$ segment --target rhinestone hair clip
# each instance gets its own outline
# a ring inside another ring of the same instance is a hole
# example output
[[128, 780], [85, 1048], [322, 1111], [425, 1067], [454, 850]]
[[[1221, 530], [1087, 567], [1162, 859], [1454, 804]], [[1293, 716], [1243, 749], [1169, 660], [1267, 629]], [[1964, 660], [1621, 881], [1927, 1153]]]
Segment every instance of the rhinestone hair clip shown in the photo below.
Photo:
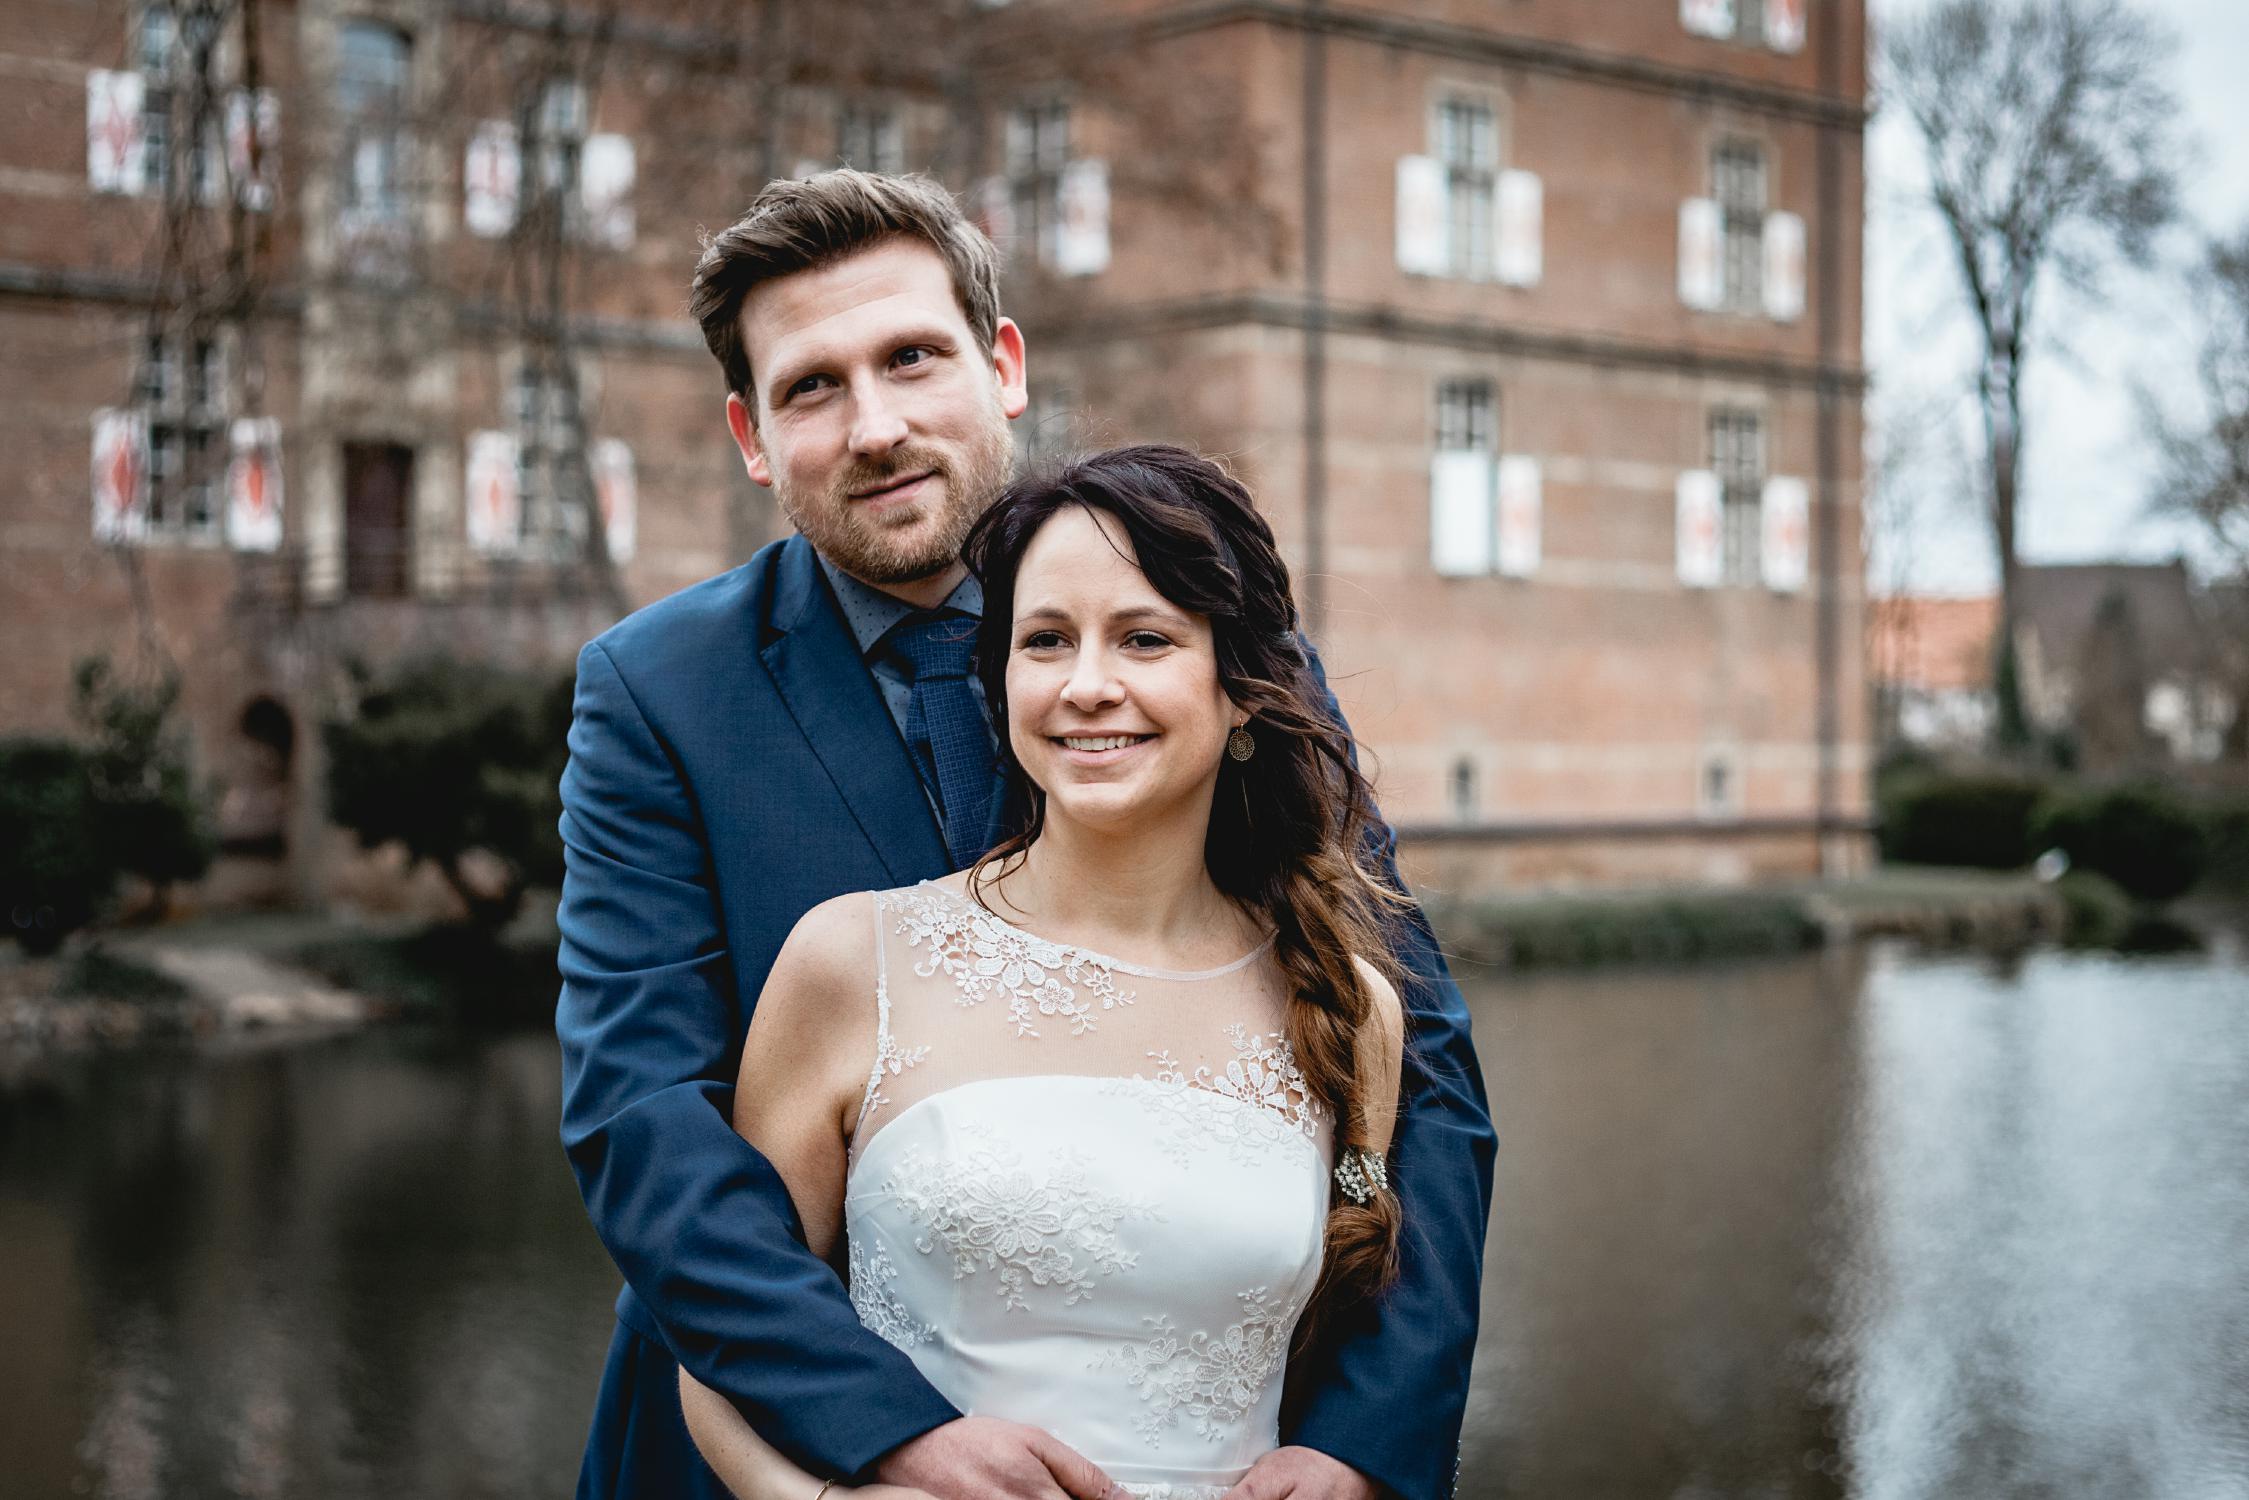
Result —
[[1389, 1188], [1387, 1168], [1384, 1158], [1362, 1148], [1350, 1148], [1344, 1152], [1334, 1172], [1335, 1181], [1342, 1194], [1355, 1204], [1362, 1206], [1370, 1202], [1376, 1193]]

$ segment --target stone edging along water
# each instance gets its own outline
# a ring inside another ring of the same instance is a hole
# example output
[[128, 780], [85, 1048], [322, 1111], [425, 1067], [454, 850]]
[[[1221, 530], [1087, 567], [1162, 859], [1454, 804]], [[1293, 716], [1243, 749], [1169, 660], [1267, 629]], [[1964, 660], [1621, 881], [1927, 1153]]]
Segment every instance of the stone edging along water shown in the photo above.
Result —
[[1793, 952], [1872, 937], [1900, 936], [1933, 943], [2014, 948], [2065, 937], [2070, 931], [2071, 905], [2058, 888], [2031, 876], [1955, 870], [1891, 869], [1852, 879], [1731, 888], [1666, 888], [1454, 898], [1435, 890], [1418, 891], [1449, 957], [1466, 964], [1515, 969], [1612, 963], [1672, 963]]

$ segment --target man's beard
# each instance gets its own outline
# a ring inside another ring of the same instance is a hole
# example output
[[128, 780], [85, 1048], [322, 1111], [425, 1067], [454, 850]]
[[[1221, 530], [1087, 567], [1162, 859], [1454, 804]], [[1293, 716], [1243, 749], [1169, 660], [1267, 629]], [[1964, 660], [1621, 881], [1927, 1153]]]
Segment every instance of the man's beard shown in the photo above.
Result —
[[[994, 412], [958, 459], [912, 444], [903, 445], [878, 459], [855, 459], [810, 506], [775, 477], [775, 494], [785, 514], [816, 550], [849, 575], [874, 585], [911, 583], [941, 573], [959, 560], [961, 547], [976, 521], [997, 497], [1009, 474], [1012, 442], [1005, 421]], [[852, 496], [901, 476], [925, 471], [942, 482], [942, 509], [933, 528], [918, 515], [913, 526], [890, 528]]]

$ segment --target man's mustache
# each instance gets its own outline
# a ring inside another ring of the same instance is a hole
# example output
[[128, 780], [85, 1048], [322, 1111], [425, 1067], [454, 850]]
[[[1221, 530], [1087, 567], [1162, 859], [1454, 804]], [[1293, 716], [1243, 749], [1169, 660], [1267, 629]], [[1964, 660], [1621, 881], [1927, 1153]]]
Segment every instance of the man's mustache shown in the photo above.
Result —
[[837, 480], [837, 494], [846, 499], [890, 484], [904, 476], [927, 472], [949, 480], [953, 478], [950, 464], [939, 454], [922, 450], [897, 449], [879, 459], [857, 459]]

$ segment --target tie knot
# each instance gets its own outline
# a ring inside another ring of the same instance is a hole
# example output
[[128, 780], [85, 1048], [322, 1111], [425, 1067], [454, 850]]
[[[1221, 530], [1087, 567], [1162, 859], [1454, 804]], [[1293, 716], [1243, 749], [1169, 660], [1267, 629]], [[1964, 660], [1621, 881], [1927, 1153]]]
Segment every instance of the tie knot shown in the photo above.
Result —
[[969, 678], [973, 670], [977, 621], [962, 615], [917, 614], [904, 619], [891, 636], [894, 648], [911, 669], [916, 682]]

